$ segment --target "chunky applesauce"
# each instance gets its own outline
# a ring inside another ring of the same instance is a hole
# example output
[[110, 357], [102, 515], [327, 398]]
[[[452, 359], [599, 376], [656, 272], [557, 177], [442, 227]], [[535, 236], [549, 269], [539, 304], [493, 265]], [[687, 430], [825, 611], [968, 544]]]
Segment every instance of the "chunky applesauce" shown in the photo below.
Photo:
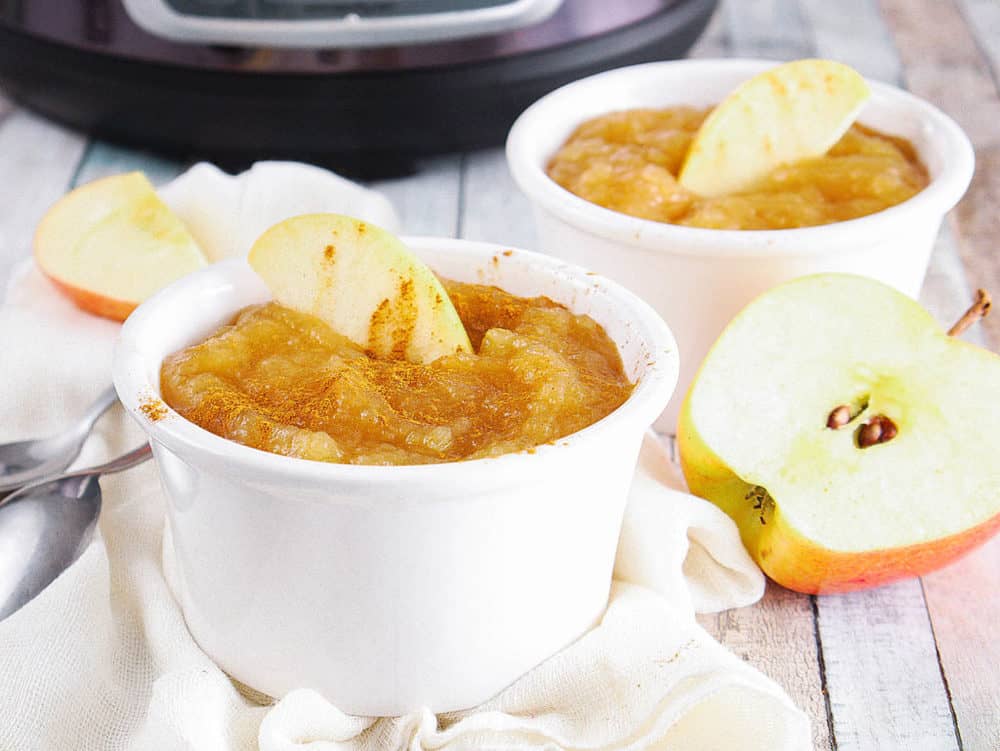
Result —
[[559, 185], [589, 201], [632, 216], [673, 224], [716, 229], [780, 229], [821, 225], [868, 215], [903, 202], [928, 185], [928, 175], [909, 142], [856, 124], [823, 156], [781, 166], [748, 191], [714, 198], [699, 197], [681, 186], [676, 179], [695, 134], [711, 110], [676, 106], [664, 110], [638, 109], [611, 113], [591, 120], [579, 126], [548, 164], [547, 172]]
[[381, 465], [418, 464], [497, 456], [553, 441], [596, 422], [622, 404], [632, 391], [616, 347], [600, 325], [587, 316], [576, 315], [547, 298], [520, 299], [497, 288], [442, 280], [469, 334], [475, 352], [447, 355], [425, 365], [394, 359], [376, 359], [318, 319], [272, 302], [246, 308], [233, 321], [202, 342], [167, 357], [160, 372], [163, 399], [185, 418], [220, 436], [270, 452], [328, 462]]

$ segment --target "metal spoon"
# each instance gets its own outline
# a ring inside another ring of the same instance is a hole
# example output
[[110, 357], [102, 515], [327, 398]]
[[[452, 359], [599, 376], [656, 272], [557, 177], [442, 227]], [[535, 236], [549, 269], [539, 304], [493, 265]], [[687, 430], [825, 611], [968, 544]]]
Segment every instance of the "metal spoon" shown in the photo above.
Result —
[[0, 494], [4, 493], [46, 477], [50, 477], [66, 469], [78, 455], [95, 422], [118, 399], [113, 386], [103, 392], [78, 422], [65, 432], [46, 438], [0, 444]]
[[78, 558], [89, 544], [101, 507], [101, 492], [98, 479], [101, 474], [120, 472], [140, 464], [151, 457], [151, 449], [147, 443], [140, 447], [105, 464], [29, 485], [0, 501], [0, 621], [13, 613], [37, 595]]

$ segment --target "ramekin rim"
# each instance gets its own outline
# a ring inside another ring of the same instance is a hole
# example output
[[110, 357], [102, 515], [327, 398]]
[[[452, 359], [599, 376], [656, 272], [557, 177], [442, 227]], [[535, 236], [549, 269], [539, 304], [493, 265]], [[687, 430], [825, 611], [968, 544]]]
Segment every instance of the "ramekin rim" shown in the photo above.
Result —
[[[728, 230], [688, 227], [635, 217], [594, 204], [568, 191], [546, 175], [543, 165], [528, 157], [535, 122], [550, 115], [549, 109], [566, 92], [602, 81], [612, 81], [639, 72], [686, 67], [694, 68], [746, 70], [749, 74], [778, 65], [781, 61], [745, 58], [707, 58], [646, 63], [614, 69], [568, 83], [537, 100], [520, 115], [510, 129], [506, 143], [506, 158], [512, 177], [529, 200], [566, 223], [612, 241], [624, 241], [631, 247], [653, 253], [664, 252], [718, 257], [774, 255], [806, 256], [828, 252], [833, 244], [839, 247], [855, 238], [881, 237], [892, 232], [901, 218], [932, 211], [941, 217], [958, 203], [970, 183], [974, 169], [974, 151], [967, 135], [952, 118], [925, 100], [894, 85], [865, 78], [875, 95], [896, 100], [919, 114], [923, 122], [933, 122], [941, 134], [940, 153], [946, 155], [944, 169], [925, 188], [906, 201], [864, 217], [812, 227], [771, 230]], [[575, 128], [585, 117], [561, 118]], [[641, 236], [642, 245], [634, 243]]]
[[[650, 376], [640, 381], [625, 402], [602, 419], [574, 433], [539, 446], [494, 457], [438, 463], [390, 466], [339, 464], [285, 456], [246, 446], [216, 435], [181, 416], [167, 405], [166, 417], [153, 421], [142, 414], [141, 403], [150, 397], [161, 400], [159, 385], [139, 375], [138, 362], [147, 362], [132, 342], [144, 334], [142, 327], [149, 311], [173, 297], [183, 285], [192, 286], [206, 272], [225, 272], [227, 266], [246, 266], [245, 258], [226, 259], [195, 272], [163, 289], [140, 306], [124, 324], [114, 351], [113, 380], [121, 402], [150, 438], [175, 452], [193, 451], [230, 463], [230, 469], [239, 469], [241, 477], [289, 480], [308, 485], [337, 482], [342, 486], [367, 486], [433, 478], [444, 483], [466, 473], [488, 468], [489, 487], [501, 487], [523, 481], [519, 479], [545, 465], [541, 458], [596, 439], [633, 416], [646, 430], [671, 398], [679, 375], [678, 345], [668, 325], [645, 301], [614, 281], [550, 256], [501, 244], [425, 236], [407, 236], [402, 241], [417, 248], [427, 246], [459, 252], [478, 249], [491, 256], [508, 250], [546, 268], [553, 274], [569, 272], [575, 280], [593, 284], [628, 305], [631, 320], [642, 320], [649, 347], [663, 349], [658, 354], [665, 366], [650, 370]], [[502, 471], [517, 468], [519, 472]]]

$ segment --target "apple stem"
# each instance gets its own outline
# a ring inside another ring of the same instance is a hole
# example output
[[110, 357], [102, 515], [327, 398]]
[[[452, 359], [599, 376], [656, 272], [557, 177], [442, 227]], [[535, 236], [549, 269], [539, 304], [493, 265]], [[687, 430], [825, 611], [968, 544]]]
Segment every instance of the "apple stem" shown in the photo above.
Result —
[[992, 299], [989, 293], [984, 289], [978, 289], [976, 293], [976, 298], [974, 302], [955, 324], [946, 332], [950, 336], [959, 336], [974, 323], [989, 314], [992, 306]]

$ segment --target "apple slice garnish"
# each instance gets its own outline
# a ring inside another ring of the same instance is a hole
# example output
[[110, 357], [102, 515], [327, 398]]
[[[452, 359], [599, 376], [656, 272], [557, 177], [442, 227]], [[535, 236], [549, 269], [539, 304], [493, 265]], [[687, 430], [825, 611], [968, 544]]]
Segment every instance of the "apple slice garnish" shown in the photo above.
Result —
[[[754, 301], [730, 323], [706, 358], [682, 407], [677, 433], [683, 470], [691, 491], [716, 503], [735, 520], [748, 551], [771, 578], [789, 588], [808, 593], [849, 591], [926, 573], [955, 559], [1000, 530], [1000, 356], [947, 335], [917, 302], [878, 281], [848, 275], [824, 274], [795, 280], [771, 290]], [[984, 314], [989, 299], [983, 296], [966, 319]]]
[[261, 276], [279, 303], [320, 318], [338, 333], [362, 347], [373, 356], [427, 363], [447, 354], [472, 351], [468, 335], [452, 303], [437, 277], [394, 235], [370, 223], [337, 214], [307, 214], [285, 220], [265, 231], [252, 246], [248, 259], [251, 266]]
[[850, 67], [833, 61], [809, 59], [780, 65], [757, 75], [740, 85], [709, 114], [693, 140], [678, 178], [683, 187], [701, 196], [715, 197], [745, 190], [783, 164], [820, 156], [838, 141], [854, 121], [870, 93], [864, 78]]
[[163, 203], [143, 173], [134, 172], [100, 179], [71, 191], [48, 210], [38, 226], [34, 240], [34, 256], [41, 270], [82, 309], [115, 320], [124, 320], [138, 304], [163, 287], [206, 263], [202, 252], [179, 218]]

